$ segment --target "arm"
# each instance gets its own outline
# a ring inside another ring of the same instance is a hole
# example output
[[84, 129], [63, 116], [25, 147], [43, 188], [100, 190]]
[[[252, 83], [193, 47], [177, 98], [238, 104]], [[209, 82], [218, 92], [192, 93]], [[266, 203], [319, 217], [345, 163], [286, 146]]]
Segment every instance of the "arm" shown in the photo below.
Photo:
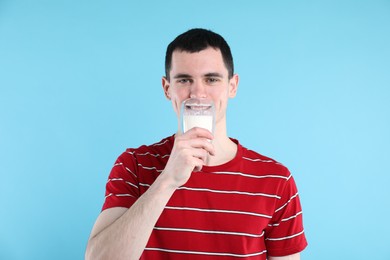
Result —
[[153, 227], [170, 197], [174, 193], [174, 188], [169, 186], [164, 178], [158, 178], [146, 193], [141, 196], [129, 209], [123, 208], [113, 208], [103, 211], [99, 216], [92, 231], [88, 244], [86, 254], [86, 259], [139, 259], [142, 252], [145, 247]]
[[213, 146], [206, 139], [212, 139], [211, 133], [206, 130], [199, 129], [193, 129], [180, 136], [176, 137], [174, 146], [167, 164], [164, 170], [150, 187], [129, 209], [123, 208], [113, 208], [103, 211], [99, 216], [93, 228], [87, 247], [85, 257], [87, 259], [139, 259], [146, 245], [154, 226], [162, 212], [165, 206], [177, 187], [182, 186], [189, 178], [194, 167], [202, 167], [209, 153], [214, 154]]
[[271, 260], [300, 260], [300, 253], [295, 254], [281, 257], [275, 257], [269, 256], [268, 259]]

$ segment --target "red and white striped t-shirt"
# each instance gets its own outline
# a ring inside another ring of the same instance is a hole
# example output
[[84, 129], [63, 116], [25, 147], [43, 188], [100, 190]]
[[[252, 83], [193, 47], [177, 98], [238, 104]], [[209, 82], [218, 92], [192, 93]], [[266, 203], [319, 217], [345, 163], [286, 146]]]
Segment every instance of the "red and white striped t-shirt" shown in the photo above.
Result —
[[[238, 144], [237, 154], [234, 159], [222, 165], [209, 167], [204, 165], [200, 172], [193, 172], [187, 183], [175, 191], [165, 208], [154, 228], [141, 259], [234, 259], [239, 258], [266, 259], [267, 255], [278, 256], [289, 255], [302, 251], [307, 245], [302, 222], [302, 211], [296, 186], [293, 178], [287, 168], [274, 160], [263, 156], [240, 145], [237, 140], [231, 139]], [[174, 143], [174, 137], [170, 136], [155, 144], [148, 146], [142, 146], [136, 149], [128, 149], [118, 158], [113, 167], [106, 186], [106, 198], [102, 210], [113, 207], [130, 207], [148, 188], [163, 170], [167, 162]]]

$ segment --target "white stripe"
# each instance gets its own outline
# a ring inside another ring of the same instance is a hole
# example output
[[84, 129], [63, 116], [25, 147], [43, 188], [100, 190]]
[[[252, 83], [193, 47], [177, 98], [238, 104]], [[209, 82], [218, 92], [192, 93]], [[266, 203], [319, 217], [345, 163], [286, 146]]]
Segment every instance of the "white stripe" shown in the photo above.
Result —
[[289, 236], [278, 238], [266, 238], [266, 240], [275, 241], [285, 240], [293, 238], [303, 234], [304, 232], [304, 230], [296, 234]]
[[256, 175], [246, 174], [239, 172], [213, 172], [211, 173], [220, 174], [237, 175], [238, 175], [246, 177], [262, 179], [260, 178], [279, 178], [287, 180], [289, 179], [291, 175], [288, 177], [280, 175], [264, 175], [260, 176]]
[[164, 170], [159, 170], [155, 167], [150, 167], [144, 166], [141, 164], [139, 164], [137, 165], [147, 170], [154, 170], [158, 172], [162, 172]]
[[138, 154], [136, 155], [143, 156], [149, 155], [155, 157], [159, 157], [164, 158], [170, 156], [170, 154], [167, 154], [162, 156], [159, 154], [152, 154], [148, 152], [143, 154]]
[[154, 227], [154, 229], [158, 230], [169, 231], [189, 232], [199, 233], [212, 234], [218, 234], [231, 235], [246, 236], [258, 238], [262, 237], [264, 235], [264, 231], [263, 230], [262, 234], [255, 234], [236, 232], [219, 231], [209, 230], [205, 230], [191, 229], [173, 228]]
[[106, 197], [105, 195], [105, 199], [113, 195], [111, 192], [110, 195], [109, 193]]
[[111, 178], [113, 179], [108, 179], [107, 183], [111, 181], [125, 181], [121, 178]]
[[169, 140], [170, 139], [166, 139], [164, 142], [153, 144], [153, 146], [159, 146], [164, 144], [168, 142]]
[[[137, 178], [137, 176], [127, 167], [124, 168], [129, 172], [133, 174], [133, 176]], [[113, 167], [117, 166], [121, 166], [124, 164], [122, 163], [116, 163], [116, 165], [115, 163]]]
[[287, 221], [293, 219], [302, 214], [302, 211], [299, 212], [293, 216], [286, 218], [281, 220], [281, 222]]
[[[268, 160], [254, 159], [253, 159], [246, 157], [242, 156], [244, 157], [241, 158], [253, 161], [257, 161], [259, 160], [265, 162], [275, 162], [273, 163], [286, 167], [281, 163], [272, 159]], [[250, 151], [254, 153], [256, 153], [255, 151], [248, 149], [248, 151]]]
[[253, 159], [246, 157], [242, 157], [243, 159], [255, 162], [260, 162], [271, 163], [276, 161], [270, 160], [255, 159]]
[[131, 171], [128, 167], [125, 167], [126, 170], [132, 174], [133, 174], [134, 177], [137, 178], [137, 175]]
[[107, 183], [111, 181], [123, 181], [128, 184], [138, 189], [138, 188], [139, 187], [134, 184], [130, 182], [123, 180], [125, 179], [119, 178], [111, 178], [113, 179], [108, 179]]
[[134, 197], [134, 198], [136, 197], [130, 194], [115, 194], [115, 196], [122, 197]]
[[257, 256], [263, 254], [267, 252], [268, 251], [264, 250], [260, 252], [249, 254], [239, 254], [227, 253], [211, 252], [193, 251], [175, 250], [160, 248], [148, 248], [148, 247], [144, 249], [146, 250], [150, 250], [168, 252], [173, 253], [192, 254], [202, 255], [219, 256], [227, 256], [243, 258], [248, 257]]
[[268, 218], [272, 218], [272, 216], [257, 213], [241, 211], [224, 210], [210, 209], [193, 208], [187, 207], [176, 207], [166, 206], [165, 209], [178, 210], [187, 210], [192, 211], [209, 212], [224, 213], [233, 214], [237, 214], [250, 215], [260, 217]]
[[298, 196], [298, 192], [290, 198], [285, 204], [276, 210], [275, 209], [275, 213], [279, 211], [289, 204], [291, 201], [293, 199]]
[[[163, 158], [168, 157], [171, 155], [169, 154], [163, 155], [157, 154], [153, 154], [149, 152], [145, 152], [147, 153], [138, 153], [135, 155], [140, 156], [144, 156], [149, 155], [155, 157], [159, 157]], [[126, 152], [133, 155], [136, 153], [134, 152]]]
[[140, 188], [136, 185], [130, 182], [126, 181], [126, 183], [138, 189]]
[[[293, 216], [286, 218], [281, 220], [281, 222], [283, 222], [293, 219], [302, 214], [302, 211], [299, 212]], [[281, 223], [277, 223], [273, 224], [268, 224], [268, 226], [279, 226], [280, 224]]]
[[139, 184], [141, 186], [148, 187], [152, 186], [150, 184], [140, 183]]
[[261, 196], [274, 198], [281, 199], [281, 197], [276, 195], [261, 193], [252, 193], [248, 192], [232, 191], [216, 190], [201, 188], [192, 188], [183, 186], [181, 187], [180, 187], [176, 190], [184, 190], [199, 191], [203, 191], [215, 193], [232, 194], [246, 195], [255, 196]]
[[124, 197], [131, 197], [135, 198], [136, 197], [130, 194], [115, 194], [111, 193], [106, 196], [104, 197], [107, 198], [111, 196]]

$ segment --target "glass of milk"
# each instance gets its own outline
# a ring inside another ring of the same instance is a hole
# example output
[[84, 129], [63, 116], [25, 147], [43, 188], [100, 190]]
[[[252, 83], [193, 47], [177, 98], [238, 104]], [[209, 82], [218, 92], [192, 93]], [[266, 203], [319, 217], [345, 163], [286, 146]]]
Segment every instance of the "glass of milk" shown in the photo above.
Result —
[[215, 120], [215, 108], [213, 103], [211, 100], [202, 98], [191, 98], [183, 101], [181, 109], [181, 120], [182, 132], [184, 133], [190, 129], [194, 127], [199, 127], [204, 128], [208, 130], [214, 134]]

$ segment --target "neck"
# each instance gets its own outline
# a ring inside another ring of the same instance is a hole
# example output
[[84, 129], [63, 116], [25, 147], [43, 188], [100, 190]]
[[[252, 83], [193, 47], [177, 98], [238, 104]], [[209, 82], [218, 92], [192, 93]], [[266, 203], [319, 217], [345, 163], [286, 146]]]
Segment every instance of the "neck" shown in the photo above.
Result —
[[222, 164], [227, 162], [233, 159], [235, 156], [237, 152], [237, 144], [235, 143], [228, 137], [226, 129], [226, 124], [221, 125], [216, 125], [214, 136], [212, 143], [214, 145], [215, 151], [215, 156], [209, 156], [208, 158], [207, 165], [209, 166], [213, 166]]

